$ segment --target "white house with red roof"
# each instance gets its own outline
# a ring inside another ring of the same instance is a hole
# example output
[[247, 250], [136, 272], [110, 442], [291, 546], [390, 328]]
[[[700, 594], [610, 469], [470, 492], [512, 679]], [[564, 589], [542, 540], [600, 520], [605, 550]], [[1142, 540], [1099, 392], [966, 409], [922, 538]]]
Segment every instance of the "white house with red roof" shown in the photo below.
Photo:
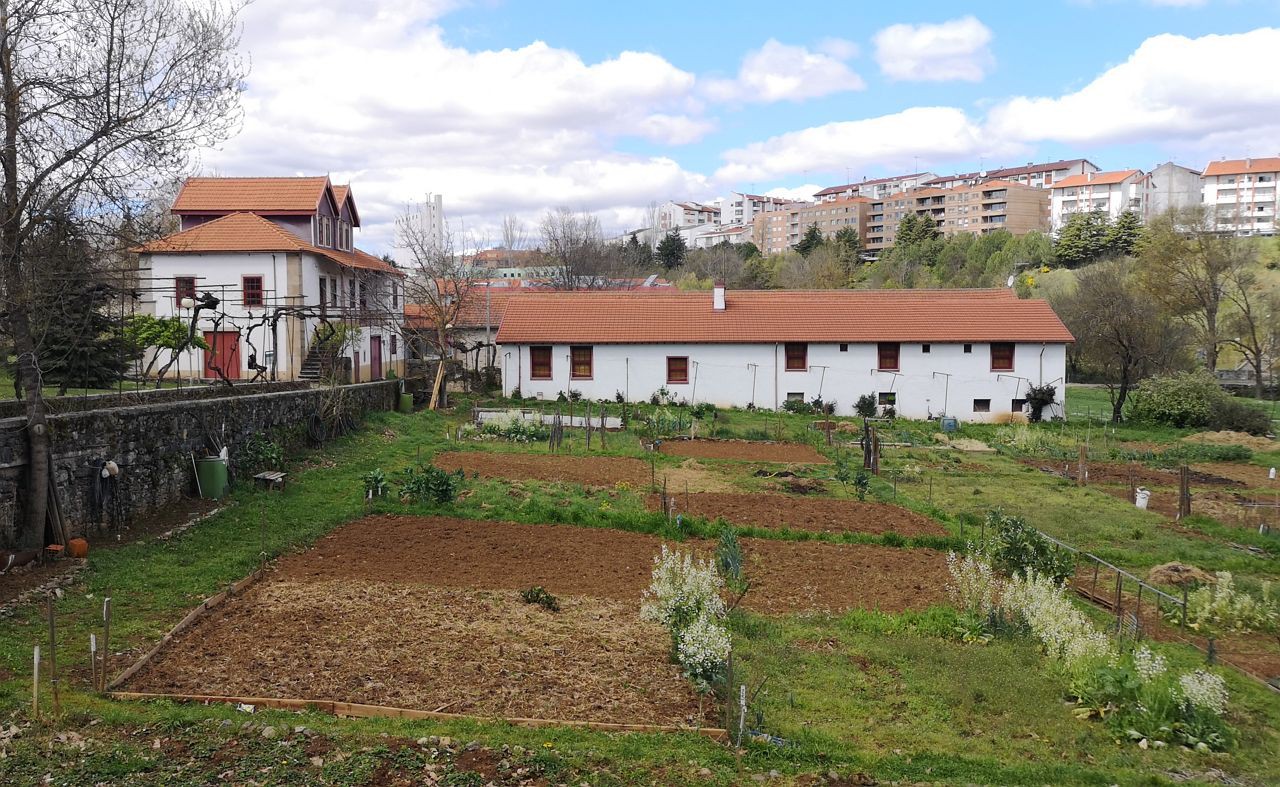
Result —
[[1043, 413], [1045, 417], [1061, 416], [1070, 332], [1044, 300], [1020, 300], [1011, 290], [733, 291], [718, 287], [712, 292], [667, 292], [644, 295], [610, 292], [532, 293], [507, 301], [497, 337], [504, 392], [551, 400], [575, 390], [589, 399], [644, 401], [663, 389], [677, 400], [728, 407], [780, 408], [787, 399], [835, 401], [837, 414], [850, 416], [859, 397], [871, 394], [881, 408], [893, 407], [900, 416], [922, 419], [948, 415], [967, 421], [997, 421], [1023, 410], [1029, 385], [1055, 385], [1058, 400]]
[[[393, 265], [354, 247], [354, 235], [361, 222], [351, 189], [322, 177], [191, 178], [184, 184], [171, 210], [181, 221], [181, 231], [138, 247], [144, 311], [159, 317], [197, 318], [197, 329], [210, 349], [188, 351], [179, 362], [182, 376], [206, 379], [299, 379], [319, 377], [323, 362], [349, 363], [353, 380], [380, 379], [390, 372], [403, 373], [402, 320], [402, 273]], [[316, 339], [334, 331], [347, 338], [336, 354]]]
[[1142, 170], [1129, 169], [1119, 171], [1095, 172], [1073, 175], [1055, 183], [1051, 190], [1051, 224], [1055, 233], [1064, 226], [1072, 214], [1095, 212], [1103, 214], [1110, 220], [1127, 211], [1132, 211], [1145, 218], [1146, 178]]

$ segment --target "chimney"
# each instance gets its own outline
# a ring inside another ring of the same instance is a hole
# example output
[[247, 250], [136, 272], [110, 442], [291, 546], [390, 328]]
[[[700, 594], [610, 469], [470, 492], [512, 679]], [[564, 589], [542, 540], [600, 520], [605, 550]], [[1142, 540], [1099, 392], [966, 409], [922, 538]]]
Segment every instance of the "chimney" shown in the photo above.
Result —
[[726, 309], [725, 292], [725, 283], [723, 279], [717, 279], [714, 284], [713, 291], [713, 310], [718, 311], [722, 311]]

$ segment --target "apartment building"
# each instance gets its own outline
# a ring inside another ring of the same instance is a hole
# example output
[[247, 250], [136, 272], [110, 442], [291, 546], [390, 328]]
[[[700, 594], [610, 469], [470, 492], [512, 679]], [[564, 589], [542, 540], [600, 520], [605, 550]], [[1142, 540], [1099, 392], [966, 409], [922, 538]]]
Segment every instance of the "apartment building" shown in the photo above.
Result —
[[1202, 172], [1170, 162], [1165, 162], [1148, 173], [1143, 181], [1144, 197], [1144, 221], [1173, 209], [1178, 209], [1201, 204], [1203, 197], [1203, 181]]
[[1243, 236], [1256, 235], [1270, 236], [1276, 234], [1276, 183], [1280, 175], [1280, 157], [1213, 161], [1208, 164], [1203, 171], [1203, 202], [1218, 230]]
[[1099, 212], [1111, 221], [1125, 211], [1132, 211], [1141, 216], [1146, 216], [1145, 203], [1147, 177], [1140, 169], [1123, 170], [1075, 175], [1056, 183], [1051, 190], [1051, 224], [1054, 232], [1060, 231], [1073, 213]]
[[673, 229], [708, 224], [720, 224], [720, 207], [693, 202], [681, 202], [669, 201], [659, 208], [657, 219], [657, 228], [664, 233]]
[[747, 225], [751, 224], [756, 215], [776, 210], [792, 202], [784, 198], [733, 192], [729, 197], [718, 200], [717, 205], [719, 211], [720, 223], [726, 225]]
[[860, 237], [865, 234], [868, 209], [872, 202], [870, 198], [857, 197], [835, 201], [803, 202], [794, 203], [776, 211], [757, 215], [752, 226], [752, 239], [763, 254], [782, 252], [798, 243], [809, 226], [816, 224], [826, 238], [831, 238], [842, 228], [850, 226], [857, 230]]
[[923, 183], [924, 186], [939, 188], [954, 188], [973, 185], [990, 180], [1003, 180], [1037, 188], [1050, 188], [1059, 182], [1072, 176], [1098, 172], [1099, 168], [1087, 159], [1079, 158], [1049, 162], [1036, 163], [1028, 162], [1025, 166], [991, 169], [934, 178]]
[[[693, 244], [695, 248], [709, 248], [725, 242], [732, 244], [738, 244], [753, 241], [753, 225], [730, 225], [720, 226], [710, 232], [704, 233], [695, 238]], [[771, 214], [760, 214], [763, 216]]]
[[983, 234], [1003, 229], [1017, 236], [1031, 232], [1047, 232], [1050, 195], [1047, 190], [1007, 181], [998, 180], [948, 189], [936, 188], [923, 188], [891, 195], [882, 200], [873, 200], [867, 205], [866, 231], [863, 235], [865, 249], [874, 254], [894, 246], [898, 224], [909, 213], [928, 216], [934, 220], [944, 236], [962, 233]]
[[826, 202], [845, 200], [857, 197], [880, 199], [888, 195], [906, 191], [923, 185], [937, 176], [930, 171], [876, 179], [865, 179], [861, 182], [828, 187], [814, 194], [815, 200]]

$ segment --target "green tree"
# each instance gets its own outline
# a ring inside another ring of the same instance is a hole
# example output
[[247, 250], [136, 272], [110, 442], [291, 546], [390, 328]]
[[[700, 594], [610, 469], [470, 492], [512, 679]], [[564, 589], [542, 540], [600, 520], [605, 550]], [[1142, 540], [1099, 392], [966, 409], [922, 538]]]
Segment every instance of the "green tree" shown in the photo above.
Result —
[[739, 255], [743, 260], [747, 260], [761, 256], [760, 250], [754, 242], [747, 241], [742, 243], [733, 245]]
[[795, 244], [793, 248], [803, 256], [807, 257], [815, 250], [821, 247], [825, 244], [825, 239], [816, 222], [807, 227], [799, 242]]
[[658, 245], [656, 252], [656, 259], [663, 268], [669, 272], [683, 265], [688, 251], [686, 242], [678, 231], [673, 230], [667, 233]]
[[930, 216], [908, 213], [900, 222], [897, 229], [895, 241], [895, 246], [910, 246], [922, 243], [934, 241], [941, 237], [941, 233], [936, 222]]
[[1106, 237], [1108, 229], [1105, 215], [1099, 211], [1072, 213], [1059, 232], [1055, 249], [1055, 254], [1058, 261], [1068, 268], [1080, 267], [1100, 259], [1107, 251]]
[[1135, 211], [1128, 210], [1123, 212], [1108, 226], [1103, 241], [1106, 254], [1110, 256], [1129, 256], [1133, 254], [1142, 236], [1143, 230], [1142, 220]]
[[[172, 354], [188, 348], [210, 349], [200, 334], [189, 337], [189, 329], [179, 316], [160, 318], [147, 314], [135, 314], [126, 318], [124, 326], [124, 337], [130, 347], [129, 354], [134, 357], [140, 357], [147, 349], [168, 350]], [[149, 376], [162, 355], [157, 351], [148, 362], [140, 375], [145, 378]]]
[[847, 225], [839, 229], [834, 236], [833, 243], [839, 260], [845, 268], [850, 277], [859, 264], [863, 250], [863, 245], [859, 234], [855, 228]]

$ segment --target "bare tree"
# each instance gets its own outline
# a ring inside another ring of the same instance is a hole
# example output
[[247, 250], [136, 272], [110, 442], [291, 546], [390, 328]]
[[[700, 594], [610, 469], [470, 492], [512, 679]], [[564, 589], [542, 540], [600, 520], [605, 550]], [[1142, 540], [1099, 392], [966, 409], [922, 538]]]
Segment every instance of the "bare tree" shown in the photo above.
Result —
[[1280, 289], [1264, 286], [1252, 269], [1241, 267], [1228, 272], [1225, 296], [1233, 308], [1223, 321], [1230, 334], [1222, 342], [1238, 350], [1254, 374], [1255, 397], [1262, 399], [1266, 385], [1266, 369], [1280, 351]]
[[503, 217], [501, 225], [502, 247], [509, 251], [518, 251], [524, 248], [529, 237], [524, 224], [515, 214], [508, 214]]
[[601, 289], [611, 286], [613, 278], [622, 270], [621, 249], [604, 241], [600, 223], [596, 217], [587, 213], [576, 213], [566, 208], [559, 208], [547, 212], [543, 217], [540, 228], [544, 252], [553, 271], [552, 282], [558, 289]]
[[1197, 331], [1203, 363], [1211, 373], [1216, 371], [1219, 351], [1222, 344], [1220, 315], [1231, 279], [1252, 264], [1256, 257], [1256, 247], [1246, 239], [1238, 238], [1217, 231], [1207, 211], [1201, 206], [1167, 212], [1153, 219], [1142, 240], [1140, 255], [1143, 276], [1150, 295], [1161, 303], [1169, 313], [1182, 319]]
[[49, 491], [49, 442], [45, 408], [41, 394], [41, 364], [31, 325], [31, 281], [40, 275], [24, 257], [24, 245], [48, 218], [69, 211], [86, 224], [118, 212], [151, 182], [188, 167], [191, 150], [223, 140], [236, 128], [243, 68], [236, 54], [238, 6], [214, 0], [0, 0], [0, 94], [4, 139], [0, 151], [0, 265], [4, 293], [3, 316], [17, 356], [16, 373], [26, 406], [29, 450], [23, 540], [30, 543], [42, 538]]

